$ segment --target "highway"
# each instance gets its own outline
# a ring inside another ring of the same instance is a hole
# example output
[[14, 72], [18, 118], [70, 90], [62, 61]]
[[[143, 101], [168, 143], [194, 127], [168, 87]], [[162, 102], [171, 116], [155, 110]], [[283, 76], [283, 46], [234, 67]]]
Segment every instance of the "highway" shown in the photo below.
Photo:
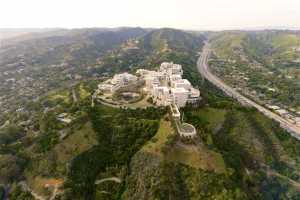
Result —
[[224, 93], [240, 102], [241, 104], [246, 106], [255, 107], [255, 108], [266, 116], [280, 123], [281, 127], [288, 131], [291, 135], [300, 140], [300, 127], [299, 127], [292, 123], [288, 121], [284, 118], [280, 116], [260, 105], [244, 96], [239, 93], [234, 89], [231, 87], [227, 85], [220, 79], [211, 73], [208, 65], [208, 61], [211, 51], [209, 44], [210, 43], [206, 43], [201, 54], [200, 58], [198, 59], [197, 66], [199, 72], [202, 76], [224, 92]]

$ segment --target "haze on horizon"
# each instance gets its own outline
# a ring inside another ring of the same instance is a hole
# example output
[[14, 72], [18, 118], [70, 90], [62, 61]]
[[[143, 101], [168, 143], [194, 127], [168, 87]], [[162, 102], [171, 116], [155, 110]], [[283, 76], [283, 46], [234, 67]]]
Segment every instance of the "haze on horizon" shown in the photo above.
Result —
[[52, 0], [39, 1], [41, 0], [27, 0], [25, 1], [11, 0], [1, 2], [0, 19], [0, 28], [48, 28], [52, 27], [67, 28], [100, 27], [109, 27], [132, 26], [151, 27], [155, 28], [168, 27], [183, 29], [204, 30], [244, 29], [276, 27], [295, 28], [300, 28], [300, 0], [211, 0], [207, 1], [201, 0], [119, 0]]

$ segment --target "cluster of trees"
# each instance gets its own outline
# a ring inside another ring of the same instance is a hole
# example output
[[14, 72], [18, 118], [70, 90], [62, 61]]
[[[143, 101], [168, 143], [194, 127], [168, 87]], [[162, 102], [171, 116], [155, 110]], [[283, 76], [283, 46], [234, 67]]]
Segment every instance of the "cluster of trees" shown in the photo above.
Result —
[[16, 184], [13, 184], [10, 189], [9, 198], [11, 200], [32, 200], [36, 199], [31, 195], [31, 193], [27, 191], [26, 192], [22, 190], [21, 186]]
[[6, 126], [7, 127], [1, 129], [0, 132], [0, 145], [7, 145], [21, 138], [25, 135], [23, 128], [18, 126], [14, 124], [13, 124]]
[[294, 159], [298, 161], [300, 164], [300, 156], [299, 158], [300, 152], [300, 145], [299, 141], [295, 138], [290, 136], [290, 134], [279, 127], [279, 125], [275, 122], [273, 122], [272, 125], [273, 129], [276, 133], [276, 135], [278, 138], [281, 144], [284, 148], [286, 152], [287, 153]]
[[25, 166], [27, 165], [26, 160], [10, 154], [0, 155], [0, 184], [7, 184], [19, 179], [20, 179]]
[[155, 156], [155, 155], [143, 152], [139, 152], [134, 157], [131, 163], [131, 173], [126, 182], [126, 190], [121, 199], [130, 199], [134, 200], [145, 199], [171, 199], [178, 200], [201, 199], [247, 199], [247, 197], [243, 191], [239, 187], [227, 174], [218, 174], [213, 172], [192, 168], [185, 165], [166, 161]]
[[38, 145], [36, 149], [37, 152], [44, 152], [44, 153], [48, 151], [53, 147], [59, 142], [58, 134], [57, 131], [62, 128], [62, 124], [57, 120], [55, 112], [51, 111], [45, 113], [40, 120], [39, 124], [40, 134], [37, 140], [37, 143]]
[[123, 109], [125, 110], [119, 109], [108, 108], [100, 105], [90, 109], [89, 114], [93, 127], [98, 136], [98, 145], [76, 157], [71, 164], [67, 182], [65, 186], [70, 192], [66, 195], [70, 195], [74, 198], [79, 199], [93, 199], [95, 196], [95, 179], [100, 172], [105, 172], [106, 169], [111, 166], [128, 166], [132, 156], [141, 148], [144, 143], [154, 136], [159, 127], [159, 119], [167, 112], [163, 109], [147, 108], [149, 109]]

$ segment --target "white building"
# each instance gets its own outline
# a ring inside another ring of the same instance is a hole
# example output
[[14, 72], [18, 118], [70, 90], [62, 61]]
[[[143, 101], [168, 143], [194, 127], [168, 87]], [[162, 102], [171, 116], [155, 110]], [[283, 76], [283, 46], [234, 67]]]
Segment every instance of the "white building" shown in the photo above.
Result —
[[300, 126], [300, 117], [295, 117], [294, 120], [296, 125], [299, 126]]
[[167, 77], [167, 79], [170, 83], [172, 88], [173, 86], [174, 88], [173, 84], [174, 86], [174, 82], [178, 81], [176, 80], [181, 80], [182, 78], [182, 76], [178, 74], [174, 74], [176, 75], [171, 75]]
[[[186, 106], [187, 103], [192, 104], [197, 103], [200, 99], [200, 90], [193, 88], [192, 84], [186, 79], [182, 79], [183, 71], [181, 65], [172, 63], [165, 62], [160, 65], [159, 71], [153, 71], [144, 69], [140, 69], [135, 72], [139, 75], [139, 80], [143, 80], [145, 82], [145, 86], [144, 90], [152, 97], [154, 102], [159, 106], [170, 106], [176, 125], [179, 135], [185, 137], [193, 137], [196, 135], [196, 131], [195, 127], [190, 124], [182, 123], [180, 117], [181, 115], [179, 109]], [[98, 86], [99, 90], [105, 90], [113, 92], [117, 89], [130, 83], [138, 80], [138, 77], [127, 73], [117, 74], [113, 78]]]
[[173, 100], [173, 97], [171, 93], [169, 88], [165, 86], [161, 86], [157, 87], [154, 87], [152, 91], [152, 95], [154, 99], [154, 100], [157, 104], [158, 105], [163, 106], [167, 106], [171, 104]]
[[185, 88], [186, 90], [190, 90], [191, 88], [192, 87], [190, 82], [186, 79], [178, 79], [180, 80], [176, 80], [173, 82], [173, 86], [171, 87], [178, 88]]
[[179, 107], [184, 107], [188, 102], [193, 104], [199, 101], [200, 97], [200, 91], [192, 87], [191, 83], [186, 79], [182, 79], [183, 70], [181, 65], [172, 63], [165, 62], [160, 65], [159, 71], [153, 71], [142, 69], [137, 70], [137, 72], [145, 82], [145, 90], [150, 93], [154, 101], [158, 105], [165, 105], [163, 106], [169, 105], [173, 103]]
[[170, 107], [171, 109], [172, 115], [175, 119], [180, 120], [181, 115], [179, 110], [177, 106], [173, 104], [172, 103]]
[[[161, 64], [159, 71], [154, 71], [142, 69], [138, 69], [136, 73], [140, 75], [140, 79], [145, 81], [145, 91], [150, 95], [151, 95], [154, 101], [158, 105], [165, 106], [169, 105], [174, 104], [179, 108], [186, 106], [187, 102], [193, 104], [199, 101], [200, 97], [200, 91], [192, 87], [191, 83], [186, 79], [182, 79], [182, 75], [183, 73], [181, 65], [177, 64], [165, 62]], [[101, 91], [113, 93], [120, 88], [138, 80], [138, 77], [128, 73], [124, 73], [120, 74], [116, 74], [113, 78], [102, 83], [98, 85], [98, 91]]]
[[98, 85], [98, 90], [100, 91], [113, 93], [114, 92], [120, 88], [129, 84], [130, 83], [135, 82], [139, 79], [134, 75], [130, 74], [126, 72], [127, 73], [118, 74], [114, 75], [114, 77], [113, 78], [106, 81]]
[[146, 90], [149, 91], [150, 91], [155, 87], [156, 87], [160, 86], [160, 82], [158, 78], [156, 77], [151, 76], [147, 76], [144, 78], [145, 82]]
[[171, 92], [173, 97], [173, 101], [179, 108], [184, 107], [185, 107], [186, 103], [187, 103], [188, 97], [189, 92], [184, 88], [171, 88]]
[[98, 85], [98, 90], [105, 92], [107, 92], [111, 93], [118, 89], [119, 88], [115, 85], [107, 83], [102, 83]]
[[114, 84], [118, 85], [123, 86], [127, 85], [128, 83], [137, 81], [138, 78], [134, 75], [130, 74], [126, 72], [125, 73], [119, 74], [114, 75], [113, 79], [111, 79], [111, 83]]
[[173, 62], [169, 63], [170, 62], [163, 62], [160, 67], [160, 71], [165, 73], [170, 76], [171, 75], [175, 75], [175, 74], [179, 75], [183, 75], [183, 73], [182, 66], [178, 64], [174, 64]]
[[165, 77], [164, 73], [156, 71], [142, 69], [138, 69], [136, 72], [136, 74], [138, 74], [143, 78], [147, 77], [145, 76], [150, 76], [159, 78], [160, 79]]
[[193, 88], [192, 87], [189, 91], [187, 103], [193, 104], [198, 102], [200, 99], [200, 91], [197, 89]]
[[277, 113], [282, 116], [288, 114], [288, 111], [284, 109], [280, 109], [275, 111], [277, 112]]

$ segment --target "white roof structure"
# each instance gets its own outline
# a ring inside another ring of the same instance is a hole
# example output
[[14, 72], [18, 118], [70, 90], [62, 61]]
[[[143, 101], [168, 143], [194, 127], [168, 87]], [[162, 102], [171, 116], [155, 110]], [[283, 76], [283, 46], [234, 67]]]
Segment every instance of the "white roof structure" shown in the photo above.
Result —
[[280, 109], [278, 110], [275, 111], [279, 114], [282, 115], [288, 114], [288, 111], [284, 109]]
[[190, 82], [186, 79], [178, 79], [180, 80], [175, 80], [174, 83], [173, 82], [175, 88], [185, 88], [186, 90], [190, 90], [191, 88], [192, 87]]
[[172, 102], [172, 94], [170, 92], [169, 88], [165, 86], [157, 86], [159, 87], [154, 87], [152, 91], [152, 94], [155, 99], [157, 103], [157, 104], [166, 106], [171, 104]]
[[188, 97], [188, 93], [190, 92], [184, 88], [171, 88], [171, 92], [173, 96], [173, 101], [180, 109], [180, 107], [184, 107], [186, 104]]
[[98, 85], [98, 90], [101, 91], [106, 91], [111, 92], [111, 93], [120, 88], [120, 85], [118, 84], [113, 84], [105, 82], [106, 83], [102, 83]]
[[178, 93], [188, 93], [188, 89], [187, 91], [186, 89], [182, 87], [177, 87], [179, 88], [171, 88], [171, 92], [175, 94]]
[[164, 86], [158, 86], [153, 88], [153, 93], [158, 96], [158, 95], [163, 94], [164, 95], [165, 94], [169, 94], [169, 88]]
[[176, 74], [181, 75], [183, 74], [182, 67], [182, 66], [178, 64], [174, 64], [173, 62], [167, 63], [169, 62], [163, 62], [160, 67], [160, 71], [165, 73], [169, 75]]
[[150, 76], [154, 77], [158, 77], [158, 78], [166, 76], [161, 72], [148, 70], [142, 69], [138, 69], [136, 73], [139, 74], [144, 77]]
[[111, 93], [124, 86], [128, 85], [128, 83], [137, 81], [138, 80], [137, 76], [130, 74], [126, 72], [125, 73], [113, 75], [115, 76], [111, 79], [109, 79], [104, 82], [99, 84], [98, 86], [98, 90], [102, 91], [106, 91], [111, 92]]
[[100, 83], [102, 84], [98, 84], [98, 89], [103, 90], [109, 89], [113, 87], [114, 87], [114, 85], [107, 83]]
[[182, 76], [179, 74], [173, 74], [175, 75], [170, 75], [169, 77], [170, 81], [174, 81], [182, 79]]
[[200, 96], [200, 91], [198, 89], [192, 88], [191, 87], [190, 93], [190, 97], [193, 98], [199, 98]]
[[146, 89], [150, 90], [151, 89], [154, 87], [156, 87], [160, 85], [160, 82], [158, 78], [153, 76], [147, 76], [143, 79], [145, 80]]
[[276, 110], [280, 109], [280, 107], [275, 105], [268, 105], [267, 107], [271, 109]]
[[124, 84], [131, 81], [136, 81], [137, 79], [138, 78], [134, 75], [130, 74], [126, 72], [125, 73], [119, 74], [114, 75], [113, 79], [111, 79], [111, 83], [114, 84]]

